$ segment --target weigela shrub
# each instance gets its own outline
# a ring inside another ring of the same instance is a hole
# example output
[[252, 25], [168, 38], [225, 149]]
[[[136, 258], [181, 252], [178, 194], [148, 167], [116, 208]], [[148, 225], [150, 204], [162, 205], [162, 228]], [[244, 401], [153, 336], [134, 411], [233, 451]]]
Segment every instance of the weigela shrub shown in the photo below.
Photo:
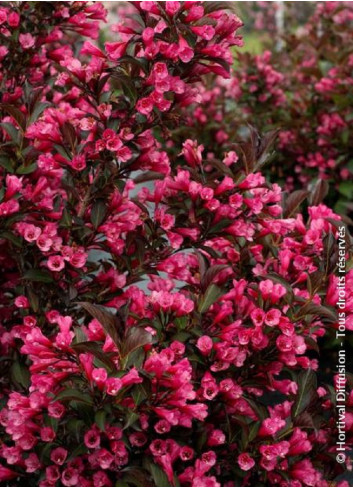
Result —
[[[7, 5], [1, 9], [2, 30], [11, 48], [3, 58], [1, 122], [1, 314], [1, 360], [6, 370], [2, 379], [1, 410], [0, 480], [9, 485], [70, 486], [152, 485], [217, 486], [276, 485], [305, 486], [348, 485], [336, 478], [348, 467], [335, 462], [337, 432], [334, 388], [318, 381], [318, 341], [328, 329], [337, 329], [337, 243], [340, 217], [322, 203], [323, 186], [318, 184], [312, 194], [294, 193], [283, 203], [281, 187], [268, 183], [259, 170], [273, 136], [239, 145], [239, 154], [228, 152], [220, 162], [206, 156], [202, 144], [187, 137], [178, 148], [170, 133], [184, 122], [182, 108], [200, 100], [197, 84], [207, 72], [227, 77], [232, 58], [229, 49], [242, 43], [236, 32], [241, 23], [223, 2], [134, 2], [134, 14], [117, 25], [119, 40], [107, 41], [102, 49], [86, 40], [77, 50], [78, 35], [96, 37], [96, 19], [104, 19], [104, 10], [100, 3], [66, 2], [47, 3], [21, 2]], [[346, 329], [353, 329], [352, 271], [347, 273]], [[350, 447], [353, 427], [353, 396], [347, 383], [346, 443]], [[33, 45], [21, 68], [6, 57], [27, 47]], [[46, 30], [56, 35], [43, 38], [42, 25], [33, 21], [34, 8], [41, 10]], [[15, 13], [20, 19], [14, 27], [9, 24]], [[350, 252], [350, 240], [347, 232], [347, 259]], [[43, 61], [33, 63], [37, 51]]]
[[[350, 182], [353, 171], [353, 155], [351, 142], [352, 113], [350, 109], [352, 98], [352, 25], [353, 11], [351, 2], [317, 2], [315, 12], [308, 22], [294, 34], [286, 34], [282, 49], [276, 50], [275, 39], [262, 54], [239, 53], [231, 80], [215, 78], [209, 80], [208, 84], [200, 86], [201, 103], [193, 106], [187, 115], [187, 125], [176, 133], [176, 137], [196, 139], [217, 159], [221, 159], [224, 152], [234, 150], [234, 144], [242, 135], [245, 125], [249, 123], [261, 132], [275, 129], [279, 130], [278, 151], [267, 169], [269, 177], [284, 183], [289, 190], [310, 186], [315, 179], [319, 178], [331, 181], [331, 189], [327, 201], [339, 213], [350, 214], [353, 186]], [[193, 127], [193, 134], [188, 127]]]

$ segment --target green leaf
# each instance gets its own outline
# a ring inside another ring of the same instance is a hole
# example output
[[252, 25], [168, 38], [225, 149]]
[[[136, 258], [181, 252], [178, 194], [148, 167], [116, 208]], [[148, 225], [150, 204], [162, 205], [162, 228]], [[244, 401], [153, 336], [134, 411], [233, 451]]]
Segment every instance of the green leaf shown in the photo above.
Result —
[[222, 10], [230, 10], [236, 13], [236, 9], [235, 5], [231, 2], [225, 1], [207, 1], [204, 6], [205, 14], [211, 13], [215, 11]]
[[318, 397], [316, 390], [317, 388], [317, 380], [316, 375], [313, 370], [307, 368], [307, 370], [299, 374], [297, 379], [298, 389], [296, 400], [292, 408], [292, 414], [294, 418], [304, 411], [308, 407], [310, 403]]
[[5, 110], [18, 124], [22, 130], [24, 130], [26, 126], [26, 119], [24, 113], [16, 107], [10, 104], [1, 104], [1, 108]]
[[86, 336], [84, 332], [81, 327], [75, 327], [74, 330], [75, 336], [75, 340], [77, 341], [76, 345], [77, 344], [85, 342], [87, 337]]
[[39, 304], [39, 299], [38, 295], [34, 292], [33, 287], [30, 285], [29, 285], [25, 288], [27, 289], [27, 293], [31, 307], [32, 308], [34, 312], [38, 312], [40, 303]]
[[92, 405], [93, 405], [93, 401], [89, 395], [75, 389], [66, 389], [62, 391], [54, 398], [54, 401], [76, 401], [87, 404]]
[[[13, 172], [13, 167], [10, 159], [5, 156], [0, 156], [0, 166], [1, 166], [11, 173]], [[0, 124], [1, 127], [4, 124]]]
[[24, 388], [28, 388], [30, 384], [30, 375], [27, 367], [19, 362], [20, 361], [15, 361], [12, 365], [10, 371], [10, 375], [12, 380]]
[[132, 327], [128, 329], [128, 330], [125, 338], [121, 346], [121, 354], [124, 358], [137, 349], [147, 344], [151, 344], [153, 340], [152, 335], [146, 331], [143, 327]]
[[68, 149], [60, 145], [56, 144], [54, 144], [54, 147], [57, 152], [64, 158], [68, 160], [69, 159], [71, 159], [71, 154]]
[[54, 281], [54, 280], [49, 271], [38, 269], [32, 269], [28, 271], [23, 275], [23, 279], [28, 280], [34, 281], [35, 282], [50, 283]]
[[[87, 448], [84, 443], [80, 443], [71, 451], [70, 452], [70, 460], [72, 460], [76, 458], [87, 454]], [[77, 441], [81, 440], [80, 439], [79, 437]]]
[[134, 183], [137, 184], [143, 183], [155, 180], [162, 180], [166, 177], [165, 176], [164, 174], [152, 171], [147, 171], [140, 174], [133, 179]]
[[220, 265], [214, 265], [208, 268], [205, 274], [202, 276], [201, 281], [201, 285], [204, 291], [205, 290], [206, 290], [217, 276], [220, 273], [228, 268], [231, 268], [227, 265], [223, 264], [218, 264]]
[[88, 302], [78, 302], [77, 304], [81, 306], [85, 310], [100, 323], [106, 332], [112, 339], [116, 346], [120, 349], [120, 338], [122, 335], [124, 327], [120, 318], [114, 315], [102, 306], [92, 304]]
[[59, 223], [61, 227], [70, 228], [72, 225], [72, 217], [69, 211], [65, 208], [64, 208], [61, 219]]
[[0, 125], [7, 133], [10, 137], [13, 142], [17, 145], [19, 145], [19, 143], [21, 135], [20, 131], [12, 124], [10, 123], [4, 122], [0, 124]]
[[314, 206], [318, 206], [323, 201], [327, 194], [329, 189], [328, 181], [319, 179], [315, 185], [315, 186], [310, 197], [310, 205]]
[[10, 231], [5, 231], [0, 234], [0, 237], [9, 241], [18, 247], [21, 247], [23, 243], [23, 241], [21, 238]]
[[214, 226], [210, 228], [209, 232], [210, 234], [214, 234], [219, 233], [219, 232], [225, 230], [223, 229], [231, 225], [234, 221], [230, 219], [223, 219], [218, 222]]
[[142, 402], [148, 398], [148, 394], [144, 384], [138, 384], [133, 388], [132, 393], [132, 395], [134, 402], [136, 406], [140, 405]]
[[106, 411], [102, 410], [99, 410], [95, 415], [95, 422], [99, 429], [103, 432], [105, 431], [106, 413], [107, 415]]
[[253, 441], [256, 437], [258, 432], [261, 425], [261, 422], [257, 421], [258, 422], [253, 422], [250, 426], [249, 430], [248, 441], [249, 442]]
[[64, 123], [61, 128], [62, 135], [64, 136], [65, 142], [69, 144], [69, 145], [72, 150], [75, 148], [77, 141], [76, 130], [72, 124], [68, 122], [64, 122]]
[[313, 315], [318, 317], [322, 320], [325, 319], [329, 322], [335, 323], [337, 320], [337, 313], [327, 307], [319, 305], [313, 303], [309, 303], [311, 304], [306, 305], [299, 310], [297, 316], [298, 318], [308, 315]]
[[345, 182], [341, 182], [339, 186], [339, 192], [346, 197], [351, 200], [353, 199], [353, 183], [347, 181]]
[[147, 471], [140, 467], [134, 466], [129, 466], [131, 467], [126, 467], [119, 472], [123, 475], [122, 479], [118, 480], [115, 485], [117, 487], [126, 487], [130, 486], [141, 487], [150, 487], [151, 482]]
[[83, 342], [72, 344], [71, 347], [78, 354], [87, 352], [92, 353], [96, 357], [110, 369], [113, 371], [117, 370], [113, 361], [112, 361], [107, 353], [103, 352], [99, 344], [93, 341], [83, 341]]
[[135, 423], [139, 418], [139, 414], [131, 410], [128, 410], [125, 417], [125, 423], [123, 429], [124, 430], [126, 429]]
[[95, 229], [97, 229], [103, 221], [106, 215], [107, 211], [107, 207], [104, 201], [102, 200], [98, 200], [93, 204], [92, 208], [90, 218], [93, 225]]
[[183, 316], [175, 318], [174, 323], [175, 326], [178, 331], [180, 331], [186, 328], [188, 324], [189, 317], [187, 316]]
[[41, 103], [37, 103], [32, 113], [31, 114], [29, 119], [28, 124], [29, 125], [35, 122], [45, 109], [50, 106], [50, 104], [46, 102], [39, 102]]
[[310, 192], [305, 190], [296, 190], [288, 196], [284, 203], [284, 217], [287, 218], [294, 216], [297, 212], [299, 207], [304, 200], [310, 195]]
[[259, 420], [263, 421], [265, 419], [269, 416], [266, 406], [256, 400], [253, 399], [249, 397], [244, 397], [245, 400], [255, 412], [257, 415]]
[[223, 289], [222, 289], [218, 286], [214, 284], [211, 284], [207, 289], [204, 295], [199, 303], [198, 310], [201, 314], [207, 311], [211, 305], [215, 303], [224, 293]]
[[154, 463], [149, 459], [145, 459], [143, 464], [150, 473], [152, 477], [156, 487], [171, 487], [171, 485], [165, 472], [159, 466]]
[[37, 164], [35, 163], [33, 163], [27, 166], [23, 165], [17, 168], [16, 173], [22, 175], [33, 173], [37, 168]]
[[320, 354], [320, 349], [318, 343], [311, 337], [306, 337], [305, 340], [305, 342], [309, 350], [313, 350], [317, 353]]
[[137, 65], [135, 66], [140, 70], [142, 69], [146, 74], [148, 70], [148, 63], [146, 59], [133, 57], [133, 56], [126, 55], [120, 58], [119, 59], [119, 64], [126, 63], [133, 65]]
[[184, 343], [185, 342], [189, 340], [191, 336], [191, 334], [187, 332], [183, 331], [179, 331], [179, 332], [174, 335], [173, 334], [172, 340], [175, 341], [179, 341]]
[[80, 419], [70, 418], [66, 426], [68, 431], [74, 435], [77, 441], [79, 441], [81, 436], [81, 434], [85, 426], [84, 420]]

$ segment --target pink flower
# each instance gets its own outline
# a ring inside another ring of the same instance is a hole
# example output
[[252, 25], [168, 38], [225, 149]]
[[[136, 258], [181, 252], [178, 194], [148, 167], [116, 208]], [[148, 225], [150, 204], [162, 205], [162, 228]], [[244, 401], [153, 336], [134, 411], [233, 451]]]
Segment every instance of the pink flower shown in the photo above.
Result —
[[123, 383], [120, 378], [114, 377], [107, 379], [106, 384], [106, 390], [109, 395], [116, 396], [119, 391], [123, 386]]
[[179, 41], [178, 54], [179, 58], [185, 63], [188, 63], [194, 57], [194, 53], [186, 41], [183, 37], [179, 37]]
[[288, 453], [289, 445], [290, 444], [286, 441], [271, 445], [261, 445], [260, 448], [260, 452], [264, 458], [265, 459], [269, 461], [273, 460], [277, 461], [277, 457], [279, 457], [284, 458]]
[[290, 445], [288, 454], [292, 456], [310, 452], [312, 448], [312, 444], [308, 439], [308, 434], [299, 428], [294, 428], [293, 433], [289, 441]]
[[279, 284], [275, 284], [270, 280], [268, 279], [259, 283], [259, 288], [262, 294], [262, 296], [264, 300], [269, 299], [273, 304], [278, 302], [280, 298], [281, 298], [287, 293], [286, 289], [283, 285]]
[[86, 160], [84, 156], [82, 155], [76, 155], [78, 156], [74, 156], [69, 164], [72, 168], [78, 171], [82, 171], [83, 170], [86, 168]]
[[169, 423], [165, 420], [161, 420], [157, 422], [154, 428], [155, 428], [156, 432], [160, 434], [166, 433], [170, 431], [171, 427], [170, 423]]
[[57, 272], [63, 270], [65, 266], [65, 262], [62, 256], [58, 255], [53, 255], [48, 258], [47, 266], [51, 271], [55, 271]]
[[191, 447], [185, 446], [180, 449], [179, 457], [180, 456], [181, 461], [187, 461], [191, 460], [194, 456], [194, 451]]
[[202, 161], [202, 152], [204, 148], [202, 145], [198, 145], [197, 141], [193, 141], [189, 139], [187, 139], [183, 144], [183, 148], [182, 153], [185, 158], [185, 159], [190, 166], [194, 167], [200, 165]]
[[37, 238], [36, 243], [39, 249], [44, 252], [49, 251], [53, 244], [53, 241], [47, 234], [43, 233]]
[[254, 467], [255, 465], [255, 460], [248, 454], [250, 453], [243, 453], [241, 454], [240, 454], [237, 460], [239, 465], [242, 470], [247, 471]]
[[33, 473], [37, 471], [40, 468], [41, 464], [38, 457], [35, 453], [30, 453], [26, 460], [25, 459], [26, 472], [29, 473]]
[[105, 48], [109, 58], [114, 61], [120, 59], [125, 53], [127, 46], [128, 45], [124, 42], [106, 42], [105, 44]]
[[[147, 46], [151, 45], [152, 41], [153, 41], [155, 32], [153, 28], [152, 27], [148, 27], [144, 29], [142, 33], [142, 38], [145, 45]], [[145, 1], [144, 3], [146, 3]]]
[[18, 476], [18, 474], [14, 471], [0, 464], [0, 482], [7, 481], [14, 478]]
[[5, 23], [7, 19], [7, 10], [3, 8], [0, 8], [0, 25]]
[[84, 436], [84, 442], [87, 448], [94, 449], [99, 447], [100, 445], [100, 438], [99, 431], [96, 429], [92, 429], [88, 431], [87, 431]]
[[14, 302], [15, 302], [16, 307], [21, 308], [28, 308], [29, 306], [30, 305], [28, 300], [27, 297], [23, 296], [17, 296]]
[[20, 17], [18, 13], [13, 11], [8, 14], [8, 16], [7, 21], [9, 26], [13, 28], [18, 26], [20, 22]]
[[290, 471], [290, 474], [293, 479], [296, 479], [303, 483], [306, 486], [310, 486], [312, 487], [320, 485], [320, 478], [318, 473], [315, 469], [312, 463], [309, 459], [304, 459], [294, 464]]
[[152, 74], [154, 78], [154, 80], [159, 80], [157, 81], [163, 80], [169, 77], [169, 74], [168, 69], [166, 64], [161, 62], [156, 62], [158, 63], [155, 63], [152, 70]]
[[6, 178], [6, 185], [5, 200], [7, 200], [14, 196], [15, 194], [21, 190], [23, 186], [22, 179], [14, 175], [7, 175]]
[[110, 467], [114, 460], [114, 456], [107, 450], [103, 448], [102, 448], [95, 453], [97, 461], [101, 469], [107, 470]]
[[94, 487], [99, 487], [110, 486], [112, 485], [110, 480], [106, 473], [100, 470], [101, 471], [98, 471], [93, 474], [93, 481]]
[[210, 25], [206, 25], [202, 26], [195, 26], [191, 27], [192, 31], [196, 34], [202, 38], [206, 40], [210, 40], [214, 37], [215, 33], [215, 29]]
[[30, 450], [35, 446], [37, 442], [37, 438], [35, 437], [30, 433], [26, 433], [22, 436], [21, 436], [17, 442], [19, 447], [23, 449], [24, 450]]
[[69, 260], [69, 263], [76, 268], [81, 268], [85, 265], [88, 255], [87, 253], [80, 251], [73, 253]]
[[79, 471], [76, 469], [72, 468], [68, 468], [63, 471], [63, 472], [61, 476], [61, 480], [64, 486], [69, 487], [73, 487], [77, 485], [79, 478]]
[[138, 372], [136, 368], [131, 368], [129, 372], [126, 374], [120, 379], [123, 385], [123, 387], [125, 387], [129, 385], [136, 384], [143, 382], [143, 379], [140, 377]]
[[218, 429], [214, 429], [216, 430], [212, 430], [208, 437], [207, 444], [209, 446], [216, 446], [224, 444], [226, 440], [226, 436], [225, 436], [224, 432]]
[[141, 432], [137, 432], [135, 433], [134, 433], [129, 436], [129, 440], [132, 446], [142, 447], [142, 446], [146, 444], [148, 439], [145, 433]]
[[51, 461], [57, 465], [62, 465], [64, 464], [68, 454], [68, 452], [66, 449], [59, 447], [51, 451], [50, 457]]
[[149, 115], [152, 111], [154, 106], [153, 101], [150, 97], [146, 97], [139, 100], [138, 101], [136, 105], [136, 110], [142, 114], [145, 115]]
[[29, 224], [25, 226], [24, 233], [24, 237], [26, 241], [31, 242], [36, 241], [38, 237], [39, 237], [41, 233], [41, 229], [40, 228], [30, 224]]
[[271, 417], [264, 420], [261, 425], [259, 432], [259, 436], [263, 436], [264, 437], [269, 436], [273, 436], [285, 426], [285, 420], [282, 419], [276, 416], [275, 417]]
[[52, 442], [55, 438], [56, 435], [55, 434], [54, 430], [50, 427], [42, 427], [40, 431], [40, 437], [42, 441], [48, 442]]
[[218, 387], [216, 383], [211, 381], [212, 382], [208, 382], [205, 384], [203, 386], [202, 394], [205, 399], [210, 400], [214, 399], [217, 395], [219, 391]]
[[5, 46], [0, 46], [0, 61], [1, 61], [6, 57], [9, 52], [8, 48]]
[[212, 338], [206, 335], [202, 336], [197, 340], [197, 341], [196, 345], [203, 355], [209, 355], [212, 350], [213, 346], [213, 343]]
[[255, 326], [262, 326], [264, 322], [265, 318], [265, 313], [262, 309], [258, 308], [255, 308], [251, 313], [250, 315], [253, 322]]
[[60, 471], [58, 466], [54, 465], [55, 466], [48, 466], [46, 469], [46, 477], [48, 481], [54, 485], [54, 484], [60, 477]]
[[23, 49], [28, 49], [32, 48], [35, 44], [35, 38], [29, 33], [25, 33], [27, 34], [20, 34], [19, 37], [19, 41]]
[[85, 41], [81, 49], [80, 53], [94, 56], [101, 58], [105, 58], [105, 56], [103, 52], [96, 46], [89, 41]]
[[265, 320], [266, 325], [273, 327], [279, 324], [279, 323], [281, 316], [281, 312], [277, 309], [271, 309], [266, 313]]
[[180, 8], [180, 2], [176, 1], [168, 1], [165, 6], [167, 14], [172, 17], [173, 16], [177, 13]]
[[0, 217], [4, 217], [15, 213], [19, 211], [20, 207], [18, 201], [13, 199], [12, 199], [5, 202], [0, 203]]
[[94, 368], [92, 371], [92, 378], [95, 382], [97, 384], [98, 388], [102, 389], [105, 385], [108, 377], [107, 371], [103, 368]]

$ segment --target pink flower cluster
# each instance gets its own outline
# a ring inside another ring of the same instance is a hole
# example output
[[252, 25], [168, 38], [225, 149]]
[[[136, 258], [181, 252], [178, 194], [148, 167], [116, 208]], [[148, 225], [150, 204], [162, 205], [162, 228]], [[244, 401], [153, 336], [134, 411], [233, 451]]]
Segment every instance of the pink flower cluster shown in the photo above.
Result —
[[[1, 32], [5, 38], [2, 65], [0, 201], [0, 352], [7, 371], [0, 396], [0, 481], [7, 485], [62, 486], [214, 486], [289, 485], [293, 486], [348, 485], [339, 479], [349, 462], [339, 467], [334, 460], [337, 432], [333, 383], [324, 384], [319, 375], [319, 339], [338, 328], [336, 254], [340, 216], [319, 201], [316, 191], [302, 214], [298, 209], [305, 199], [295, 194], [285, 201], [280, 185], [269, 183], [260, 171], [262, 144], [229, 148], [218, 162], [199, 137], [172, 138], [175, 129], [185, 123], [185, 108], [207, 94], [205, 75], [229, 76], [232, 47], [242, 44], [236, 32], [241, 23], [224, 2], [141, 2], [125, 7], [113, 38], [101, 48], [84, 37], [97, 38], [97, 20], [105, 20], [104, 7], [98, 2], [24, 2], [0, 9]], [[348, 330], [353, 330], [353, 270], [346, 274], [347, 299], [344, 310]], [[353, 392], [347, 383], [346, 445], [348, 451], [353, 439]], [[282, 78], [268, 67], [268, 54], [257, 60], [268, 82]], [[340, 125], [338, 117], [322, 120], [322, 132]], [[6, 58], [7, 45], [19, 58]]]
[[[351, 186], [346, 182], [352, 177], [351, 124], [350, 100], [352, 96], [352, 58], [350, 48], [353, 44], [352, 29], [352, 6], [350, 2], [319, 2], [315, 7], [315, 12], [295, 34], [285, 32], [282, 41], [282, 48], [278, 49], [277, 39], [272, 36], [263, 42], [267, 49], [261, 54], [238, 53], [236, 68], [229, 81], [217, 76], [200, 85], [201, 101], [186, 111], [187, 127], [184, 131], [178, 130], [173, 137], [180, 137], [182, 143], [184, 138], [198, 139], [209, 156], [220, 161], [225, 153], [233, 150], [235, 141], [242, 137], [247, 124], [254, 126], [261, 132], [279, 130], [278, 150], [267, 170], [269, 176], [282, 183], [291, 191], [304, 186], [308, 188], [314, 177], [329, 180], [335, 185], [336, 193], [331, 205], [338, 201], [337, 209], [350, 215]], [[268, 9], [275, 11], [277, 7], [275, 2], [267, 2], [264, 6], [257, 2], [260, 8], [259, 14], [266, 14]], [[293, 7], [288, 4], [283, 8], [289, 18]]]

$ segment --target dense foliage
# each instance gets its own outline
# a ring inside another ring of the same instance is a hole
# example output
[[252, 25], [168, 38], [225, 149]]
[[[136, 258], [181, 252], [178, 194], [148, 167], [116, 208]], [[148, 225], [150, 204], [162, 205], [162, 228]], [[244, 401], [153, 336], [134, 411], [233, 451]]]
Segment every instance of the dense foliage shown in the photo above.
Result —
[[352, 53], [353, 45], [353, 6], [351, 2], [315, 2], [316, 10], [304, 26], [292, 33], [287, 31], [280, 50], [274, 40], [264, 42], [265, 50], [260, 54], [238, 53], [233, 76], [229, 81], [220, 77], [209, 79], [208, 85], [199, 87], [203, 98], [188, 114], [188, 126], [194, 126], [194, 135], [190, 135], [190, 127], [183, 127], [175, 136], [182, 139], [187, 135], [201, 144], [219, 160], [226, 151], [234, 150], [234, 144], [244, 132], [244, 125], [251, 123], [260, 133], [275, 129], [279, 131], [278, 149], [266, 171], [272, 181], [283, 182], [288, 190], [311, 186], [319, 178], [330, 181], [331, 187], [327, 202], [340, 213], [352, 216], [353, 181], [352, 112], [353, 91], [352, 87], [353, 63]]
[[[114, 28], [115, 38], [99, 47], [88, 39], [96, 39], [106, 11], [100, 2], [9, 2], [0, 7], [1, 58], [0, 233], [0, 318], [2, 378], [1, 407], [0, 481], [7, 485], [60, 486], [246, 486], [257, 485], [294, 486], [349, 485], [340, 477], [351, 462], [339, 465], [334, 456], [337, 437], [334, 379], [327, 385], [318, 380], [319, 356], [318, 339], [338, 327], [336, 304], [338, 299], [337, 240], [345, 228], [339, 216], [322, 202], [327, 188], [320, 180], [311, 191], [297, 191], [285, 199], [279, 184], [268, 182], [260, 172], [275, 137], [272, 132], [260, 138], [253, 130], [250, 139], [215, 155], [195, 137], [180, 137], [187, 124], [190, 136], [194, 129], [187, 119], [187, 108], [201, 103], [200, 87], [206, 91], [209, 75], [228, 78], [233, 54], [243, 42], [236, 32], [242, 23], [225, 2], [141, 2], [124, 9], [126, 16]], [[346, 275], [346, 327], [353, 330], [353, 270]], [[347, 383], [346, 444], [351, 446], [353, 429], [353, 392]], [[351, 259], [351, 240], [346, 230], [347, 260]], [[221, 118], [216, 117], [211, 121], [223, 131]]]

